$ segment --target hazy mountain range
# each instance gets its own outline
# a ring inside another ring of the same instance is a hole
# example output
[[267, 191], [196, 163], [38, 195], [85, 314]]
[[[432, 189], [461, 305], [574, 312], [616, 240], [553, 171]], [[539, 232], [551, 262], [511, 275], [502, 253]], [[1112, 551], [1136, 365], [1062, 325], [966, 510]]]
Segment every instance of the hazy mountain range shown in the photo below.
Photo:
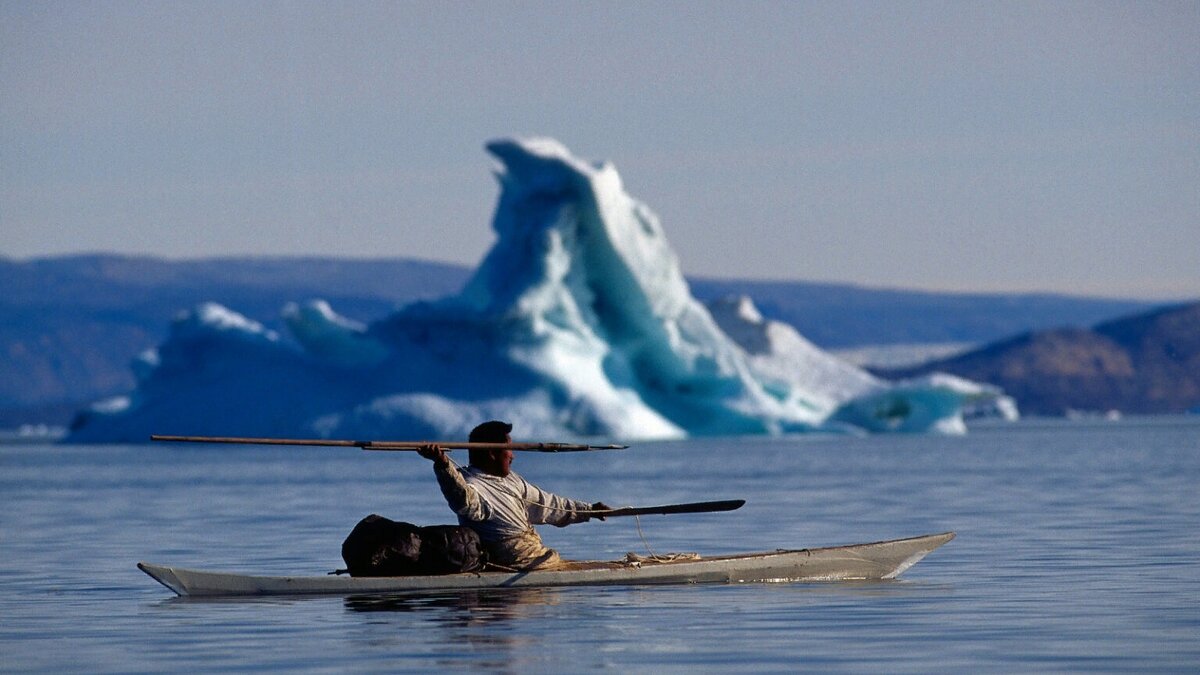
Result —
[[[65, 424], [79, 408], [100, 398], [129, 391], [134, 385], [129, 363], [138, 352], [161, 342], [174, 315], [205, 301], [216, 301], [270, 327], [280, 326], [279, 311], [287, 302], [321, 298], [329, 301], [342, 315], [362, 321], [377, 319], [414, 300], [435, 298], [459, 291], [471, 272], [469, 267], [407, 259], [356, 260], [325, 258], [218, 258], [182, 261], [111, 255], [82, 255], [25, 260], [0, 259], [0, 401], [0, 428], [25, 423]], [[695, 297], [704, 300], [736, 293], [751, 296], [766, 317], [789, 323], [816, 344], [827, 349], [911, 343], [955, 343], [986, 344], [1037, 331], [1066, 328], [1085, 329], [1098, 323], [1155, 309], [1154, 304], [1138, 301], [1043, 294], [950, 294], [820, 283], [689, 278]]]

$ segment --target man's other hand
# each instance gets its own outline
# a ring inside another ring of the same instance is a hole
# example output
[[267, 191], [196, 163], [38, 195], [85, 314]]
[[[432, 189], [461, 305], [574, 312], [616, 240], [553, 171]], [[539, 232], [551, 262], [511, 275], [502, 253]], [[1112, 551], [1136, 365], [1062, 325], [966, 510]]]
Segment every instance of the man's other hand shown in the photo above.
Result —
[[[602, 502], [597, 502], [591, 505], [591, 511], [609, 511], [613, 509]], [[591, 516], [601, 521], [605, 521], [605, 517], [602, 515], [596, 514]]]

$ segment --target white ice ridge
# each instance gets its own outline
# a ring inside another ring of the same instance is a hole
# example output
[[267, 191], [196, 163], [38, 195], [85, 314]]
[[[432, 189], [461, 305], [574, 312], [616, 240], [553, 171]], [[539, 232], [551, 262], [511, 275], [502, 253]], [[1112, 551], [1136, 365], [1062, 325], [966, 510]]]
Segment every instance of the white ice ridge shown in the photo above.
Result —
[[78, 417], [70, 441], [142, 441], [151, 433], [379, 438], [458, 438], [485, 419], [510, 419], [521, 437], [681, 438], [691, 435], [776, 434], [821, 429], [880, 431], [962, 431], [962, 405], [999, 396], [992, 388], [949, 377], [890, 385], [818, 349], [787, 325], [763, 319], [748, 298], [729, 299], [707, 307], [693, 297], [655, 213], [626, 193], [613, 165], [581, 161], [553, 139], [493, 141], [486, 147], [499, 161], [500, 194], [492, 224], [498, 239], [461, 293], [435, 301], [414, 303], [366, 327], [339, 316], [322, 300], [284, 308], [290, 341], [225, 308], [205, 304], [177, 319], [165, 344], [138, 360], [138, 387], [121, 405], [95, 406]]

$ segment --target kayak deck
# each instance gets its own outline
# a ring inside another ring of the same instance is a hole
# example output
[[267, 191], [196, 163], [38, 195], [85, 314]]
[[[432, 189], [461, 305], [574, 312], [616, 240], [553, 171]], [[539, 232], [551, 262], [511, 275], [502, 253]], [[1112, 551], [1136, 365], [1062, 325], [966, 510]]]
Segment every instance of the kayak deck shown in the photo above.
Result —
[[193, 570], [138, 562], [138, 568], [180, 596], [341, 595], [417, 592], [516, 587], [814, 581], [877, 580], [895, 578], [932, 551], [954, 538], [953, 531], [916, 537], [854, 545], [662, 561], [577, 561], [562, 569], [516, 572], [492, 571], [431, 576], [386, 577], [312, 576], [260, 576]]

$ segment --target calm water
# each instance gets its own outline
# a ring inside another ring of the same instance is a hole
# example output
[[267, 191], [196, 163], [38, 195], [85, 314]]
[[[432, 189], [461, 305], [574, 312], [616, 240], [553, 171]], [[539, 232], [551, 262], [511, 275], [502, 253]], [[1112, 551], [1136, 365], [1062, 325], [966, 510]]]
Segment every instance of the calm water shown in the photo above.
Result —
[[0, 671], [159, 672], [233, 670], [381, 671], [467, 669], [517, 673], [585, 670], [951, 672], [1192, 671], [1200, 664], [1200, 418], [1172, 418], [1108, 423], [1036, 423], [980, 428], [963, 438], [917, 437], [830, 438], [642, 444], [624, 452], [518, 456], [516, 470], [554, 492], [618, 506], [744, 497], [748, 505], [733, 513], [643, 517], [640, 531], [632, 518], [546, 530], [543, 535], [568, 557], [613, 558], [630, 551], [719, 553], [852, 543], [955, 529], [960, 536], [893, 582], [534, 590], [404, 597], [198, 601], [179, 599], [134, 568], [137, 560], [256, 573], [320, 574], [340, 566], [340, 541], [360, 517], [373, 512], [422, 524], [451, 522], [426, 462], [410, 454], [328, 449], [138, 446], [0, 445]]

